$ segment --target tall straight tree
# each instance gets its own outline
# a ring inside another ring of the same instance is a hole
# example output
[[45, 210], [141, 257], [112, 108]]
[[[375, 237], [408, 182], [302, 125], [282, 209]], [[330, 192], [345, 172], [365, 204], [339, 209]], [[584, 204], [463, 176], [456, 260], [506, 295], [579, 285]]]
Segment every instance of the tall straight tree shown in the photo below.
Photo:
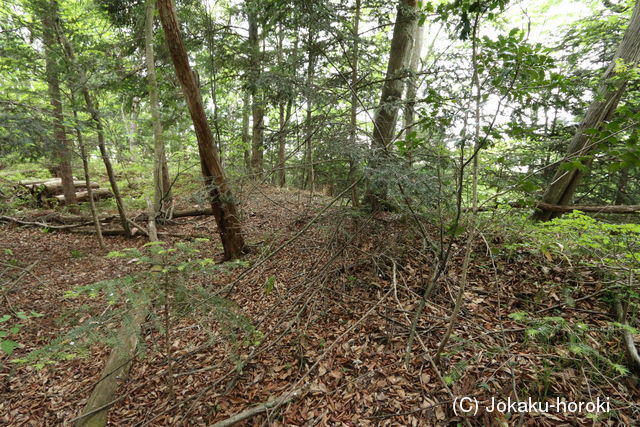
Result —
[[314, 133], [312, 124], [313, 116], [313, 101], [311, 92], [311, 88], [313, 84], [315, 69], [317, 55], [315, 45], [315, 35], [316, 31], [313, 26], [313, 23], [309, 20], [307, 40], [307, 61], [306, 80], [305, 84], [309, 95], [306, 100], [305, 139], [304, 138], [305, 148], [304, 152], [305, 172], [304, 187], [312, 191], [313, 193], [315, 184], [315, 174], [313, 162], [313, 144], [312, 142]]
[[[277, 165], [277, 183], [279, 187], [284, 187], [286, 182], [286, 172], [285, 168], [286, 158], [286, 135], [285, 128], [290, 119], [294, 95], [292, 90], [288, 90], [283, 93], [280, 93], [278, 102], [279, 114], [278, 146]], [[284, 32], [283, 25], [279, 23], [278, 39], [277, 54], [278, 66], [283, 72], [285, 69], [285, 65], [283, 52], [284, 48]], [[294, 49], [291, 73], [295, 75], [295, 49]], [[297, 49], [297, 42], [295, 47]]]
[[251, 172], [251, 142], [250, 121], [251, 99], [251, 93], [247, 90], [243, 92], [242, 107], [242, 134], [243, 154], [244, 162], [247, 173]]
[[[405, 103], [403, 114], [403, 130], [406, 138], [411, 134], [415, 121], [415, 111], [416, 97], [419, 85], [418, 76], [418, 72], [421, 58], [425, 29], [425, 25], [416, 25], [415, 36], [408, 60], [408, 67], [411, 74], [407, 80], [406, 84]], [[412, 150], [407, 150], [407, 159], [410, 165], [412, 162]]]
[[251, 162], [252, 172], [257, 179], [261, 179], [263, 172], [263, 164], [264, 150], [263, 146], [264, 122], [264, 111], [262, 91], [260, 89], [260, 76], [261, 72], [260, 55], [261, 52], [258, 29], [257, 12], [257, 3], [253, 0], [247, 0], [246, 4], [249, 29], [248, 39], [249, 49], [249, 86], [252, 98], [252, 139]]
[[[357, 118], [359, 102], [357, 87], [359, 78], [359, 65], [360, 45], [359, 32], [361, 16], [361, 0], [355, 1], [352, 29], [351, 66], [350, 91], [351, 89], [350, 116], [350, 132], [349, 139], [351, 146], [351, 150], [356, 151], [358, 130]], [[349, 155], [349, 171], [348, 182], [354, 184], [357, 166], [357, 157], [353, 153]], [[359, 207], [359, 200], [357, 186], [353, 184], [351, 192], [352, 207]]]
[[153, 27], [155, 6], [156, 0], [146, 0], [145, 27], [145, 51], [147, 70], [147, 75], [151, 113], [153, 125], [154, 151], [154, 202], [153, 207], [156, 214], [163, 210], [163, 206], [170, 198], [170, 185], [164, 143], [162, 139], [162, 127], [160, 114], [158, 88], [155, 67], [155, 58], [153, 44]]
[[229, 260], [240, 257], [246, 249], [234, 200], [230, 191], [219, 160], [213, 135], [208, 123], [195, 75], [189, 63], [189, 59], [180, 33], [174, 0], [158, 0], [158, 6], [168, 48], [173, 62], [177, 77], [181, 84], [197, 138], [202, 174], [211, 198], [212, 211], [215, 217], [223, 246], [225, 259]]
[[[407, 58], [410, 53], [414, 33], [415, 23], [417, 19], [417, 7], [416, 0], [399, 0], [392, 38], [387, 70], [378, 107], [374, 119], [374, 123], [371, 160], [368, 167], [376, 173], [383, 167], [384, 159], [389, 156], [389, 150], [394, 136], [399, 105], [402, 98], [404, 70]], [[369, 180], [365, 198], [365, 202], [371, 210], [381, 210], [387, 207], [387, 184], [379, 179]]]
[[63, 110], [61, 96], [59, 77], [59, 69], [55, 47], [57, 44], [55, 34], [55, 22], [57, 15], [57, 4], [56, 0], [47, 1], [43, 4], [44, 8], [42, 12], [43, 42], [45, 51], [45, 57], [46, 77], [50, 102], [52, 109], [53, 126], [54, 130], [56, 156], [59, 161], [59, 176], [62, 182], [62, 187], [66, 205], [75, 204], [76, 200], [74, 183], [71, 164], [71, 144], [66, 135], [66, 130], [64, 124]]
[[[601, 129], [604, 124], [611, 119], [625, 90], [629, 75], [623, 69], [632, 69], [637, 66], [640, 60], [640, 2], [636, 2], [630, 22], [612, 61], [605, 72], [600, 84], [595, 92], [595, 96], [584, 117], [577, 129], [570, 143], [564, 159], [559, 165], [555, 175], [542, 198], [541, 203], [565, 206], [571, 203], [577, 187], [592, 162], [591, 154], [597, 146], [589, 131]], [[539, 208], [533, 215], [533, 219], [545, 221], [551, 219], [561, 214], [547, 209]], [[575, 161], [581, 161], [585, 167], [581, 168], [575, 168]]]

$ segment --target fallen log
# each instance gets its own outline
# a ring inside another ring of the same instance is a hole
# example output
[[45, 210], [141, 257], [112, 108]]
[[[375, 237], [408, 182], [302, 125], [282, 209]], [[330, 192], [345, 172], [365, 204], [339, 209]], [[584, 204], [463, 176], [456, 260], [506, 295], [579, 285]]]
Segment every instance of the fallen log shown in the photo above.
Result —
[[[59, 194], [63, 191], [62, 184], [62, 180], [59, 178], [53, 178], [55, 179], [41, 180], [27, 180], [19, 181], [19, 185], [27, 188], [34, 191], [38, 190], [47, 192], [52, 195]], [[74, 180], [73, 183], [76, 188], [87, 188], [87, 182], [83, 180]], [[89, 185], [93, 188], [99, 188], [99, 184], [95, 182], [90, 182]]]
[[61, 178], [47, 178], [45, 179], [30, 179], [22, 180], [18, 181], [18, 185], [25, 186], [29, 186], [38, 185], [48, 181], [52, 181], [59, 180], [61, 183]]
[[[182, 211], [175, 211], [172, 215], [172, 219], [188, 217], [197, 216], [203, 216], [214, 215], [210, 207], [205, 209], [197, 209]], [[148, 221], [148, 213], [142, 213], [135, 218], [136, 221]], [[162, 219], [158, 219], [158, 222], [162, 222]]]
[[595, 206], [583, 205], [555, 205], [540, 202], [537, 206], [538, 209], [555, 212], [560, 212], [564, 213], [576, 210], [589, 213], [600, 213], [623, 214], [631, 214], [640, 212], [640, 205], [604, 205], [600, 206], [594, 205]]
[[[92, 191], [94, 200], [98, 200], [105, 199], [113, 197], [113, 193], [106, 189], [98, 188]], [[85, 202], [89, 201], [88, 191], [80, 191], [76, 193], [76, 201], [80, 203], [81, 202]], [[64, 195], [57, 195], [53, 197], [59, 202], [63, 203], [65, 199]]]
[[[107, 422], [108, 411], [111, 406], [119, 400], [116, 396], [119, 384], [126, 379], [131, 365], [135, 357], [141, 329], [149, 311], [151, 303], [146, 296], [143, 290], [139, 295], [138, 305], [133, 307], [130, 322], [124, 320], [119, 330], [117, 344], [111, 351], [100, 379], [93, 390], [80, 416], [76, 420], [75, 426], [91, 426], [105, 426]], [[157, 241], [156, 227], [153, 213], [150, 212], [147, 235], [150, 242]], [[154, 208], [148, 201], [148, 208], [151, 212]]]
[[[48, 181], [41, 184], [39, 186], [44, 188], [47, 194], [54, 195], [61, 194], [63, 190], [62, 183], [60, 179], [55, 181]], [[89, 184], [85, 181], [76, 180], [73, 182], [75, 189], [86, 189], [88, 185], [93, 188], [100, 188], [99, 184], [95, 182], [90, 182]]]
[[137, 347], [140, 328], [148, 313], [148, 303], [144, 302], [133, 308], [130, 320], [124, 321], [118, 333], [116, 347], [112, 350], [99, 380], [75, 425], [80, 426], [105, 426], [109, 407], [118, 400], [113, 398], [121, 380], [127, 376], [131, 363], [134, 358]]

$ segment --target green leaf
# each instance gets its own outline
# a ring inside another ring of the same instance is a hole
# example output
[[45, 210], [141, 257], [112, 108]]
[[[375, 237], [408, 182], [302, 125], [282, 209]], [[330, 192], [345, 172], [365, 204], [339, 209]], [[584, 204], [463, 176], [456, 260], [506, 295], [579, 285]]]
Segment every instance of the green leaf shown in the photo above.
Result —
[[619, 364], [613, 363], [612, 362], [612, 367], [615, 371], [621, 375], [626, 376], [629, 372], [629, 370], [624, 366]]
[[519, 312], [516, 312], [509, 314], [508, 318], [509, 317], [513, 319], [513, 320], [520, 321], [526, 320], [528, 317], [528, 313], [526, 312], [521, 312], [523, 311]]
[[265, 294], [268, 294], [272, 292], [276, 281], [274, 276], [270, 276], [266, 281], [264, 288], [265, 288]]
[[10, 355], [13, 353], [14, 349], [18, 347], [20, 345], [16, 342], [11, 340], [5, 340], [1, 342], [0, 343], [0, 349], [8, 355]]
[[0, 317], [0, 323], [2, 323], [8, 321], [13, 316], [9, 315], [4, 315]]

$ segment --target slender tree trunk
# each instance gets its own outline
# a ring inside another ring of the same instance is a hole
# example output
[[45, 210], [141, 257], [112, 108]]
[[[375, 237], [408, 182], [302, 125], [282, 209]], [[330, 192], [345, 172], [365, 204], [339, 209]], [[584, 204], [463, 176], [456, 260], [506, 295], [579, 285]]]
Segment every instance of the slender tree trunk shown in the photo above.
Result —
[[[350, 84], [351, 88], [350, 123], [350, 133], [349, 138], [351, 146], [349, 157], [349, 166], [348, 181], [350, 185], [355, 183], [358, 159], [355, 153], [357, 149], [357, 141], [358, 129], [357, 116], [359, 101], [357, 89], [359, 76], [359, 32], [361, 12], [361, 0], [356, 0], [353, 22], [352, 33], [353, 40], [351, 65], [352, 67]], [[351, 194], [352, 207], [359, 207], [359, 201], [357, 185], [352, 185]]]
[[285, 163], [285, 156], [286, 136], [285, 132], [286, 120], [286, 112], [284, 103], [280, 101], [279, 106], [279, 122], [278, 145], [278, 154], [277, 167], [278, 187], [284, 187], [286, 182]]
[[476, 214], [478, 206], [478, 178], [479, 170], [480, 148], [480, 123], [481, 117], [480, 113], [481, 101], [481, 89], [479, 77], [479, 73], [477, 60], [478, 56], [478, 45], [477, 40], [480, 15], [476, 14], [473, 30], [472, 51], [472, 65], [473, 69], [472, 88], [475, 87], [476, 91], [474, 99], [475, 103], [475, 118], [474, 141], [473, 151], [474, 155], [472, 167], [472, 210]]
[[315, 68], [316, 56], [314, 45], [315, 39], [314, 31], [310, 26], [307, 40], [308, 58], [308, 65], [306, 75], [306, 85], [309, 96], [307, 96], [306, 105], [305, 134], [305, 174], [304, 187], [313, 193], [315, 184], [315, 173], [313, 163], [313, 146], [312, 141], [313, 137], [312, 114], [313, 102], [311, 94], [311, 89], [313, 81]]
[[261, 180], [263, 172], [263, 158], [264, 154], [263, 143], [264, 111], [262, 95], [262, 91], [259, 85], [259, 81], [261, 72], [260, 57], [260, 47], [258, 35], [258, 27], [256, 14], [252, 9], [251, 1], [247, 2], [248, 11], [250, 62], [250, 80], [249, 85], [251, 90], [252, 100], [252, 150], [251, 163], [253, 174], [256, 179]]
[[[403, 124], [405, 139], [409, 140], [415, 121], [415, 111], [416, 97], [418, 89], [418, 74], [421, 58], [425, 29], [425, 25], [415, 25], [415, 38], [412, 45], [408, 68], [411, 74], [406, 81], [406, 89], [404, 111], [404, 124]], [[413, 161], [413, 148], [407, 147], [406, 156], [410, 166]]]
[[[282, 100], [279, 101], [279, 121], [278, 144], [277, 175], [277, 183], [279, 187], [284, 187], [286, 182], [285, 160], [286, 138], [285, 128], [291, 113], [291, 100], [289, 99], [285, 107], [285, 102]], [[284, 34], [282, 24], [279, 25], [278, 44], [278, 52], [277, 54], [279, 67], [284, 70], [283, 49]]]
[[88, 159], [79, 121], [75, 102], [75, 98], [72, 93], [73, 101], [72, 99], [73, 107], [74, 122], [82, 162], [88, 197], [90, 205], [90, 210], [96, 233], [99, 245], [102, 250], [106, 249], [102, 233], [100, 221], [98, 217], [94, 199], [93, 196], [93, 189], [91, 185], [91, 179]]
[[168, 172], [168, 168], [166, 163], [165, 148], [162, 138], [162, 127], [160, 114], [158, 88], [155, 67], [155, 60], [153, 44], [153, 31], [154, 13], [156, 0], [146, 0], [145, 27], [145, 49], [149, 95], [152, 120], [153, 124], [154, 154], [153, 180], [154, 184], [154, 201], [153, 205], [156, 215], [163, 210], [170, 198], [170, 188]]
[[173, 0], [158, 0], [158, 5], [167, 43], [174, 65], [177, 77], [181, 84], [192, 120], [197, 139], [203, 177], [210, 194], [212, 210], [215, 217], [222, 242], [226, 260], [239, 258], [246, 250], [234, 201], [222, 169], [215, 146], [213, 134], [208, 124], [201, 96], [194, 73], [190, 66], [188, 56], [180, 32], [175, 7]]
[[617, 183], [614, 204], [617, 205], [621, 205], [625, 204], [630, 203], [628, 193], [627, 195], [626, 188], [628, 183], [629, 177], [629, 168], [625, 168], [620, 171], [619, 178]]
[[217, 86], [218, 78], [214, 52], [215, 46], [213, 35], [214, 33], [214, 22], [210, 12], [205, 4], [205, 13], [207, 17], [207, 23], [208, 43], [210, 63], [210, 85], [211, 99], [213, 106], [213, 123], [215, 134], [215, 139], [217, 142], [218, 153], [221, 165], [224, 164], [224, 154], [222, 144], [219, 119], [219, 109], [217, 93]]
[[135, 163], [139, 162], [138, 154], [135, 145], [135, 137], [137, 130], [137, 122], [139, 113], [136, 107], [137, 107], [136, 103], [132, 103], [132, 110], [128, 116], [125, 114], [124, 107], [124, 101], [121, 105], [121, 113], [122, 121], [125, 126], [127, 134], [127, 138], [129, 149], [129, 160]]
[[57, 24], [57, 33], [65, 52], [65, 55], [74, 68], [77, 81], [77, 86], [81, 91], [85, 101], [87, 109], [95, 124], [98, 138], [98, 144], [114, 196], [119, 214], [121, 224], [126, 235], [130, 236], [131, 232], [122, 200], [116, 180], [112, 165], [106, 148], [102, 121], [99, 110], [92, 97], [86, 84], [87, 79], [83, 69], [79, 65], [72, 46], [66, 37], [62, 25], [58, 19]]
[[242, 137], [243, 149], [244, 161], [247, 172], [251, 171], [251, 156], [250, 152], [251, 144], [251, 136], [249, 128], [250, 126], [250, 120], [251, 100], [249, 91], [245, 91], [243, 98], [242, 123]]
[[[403, 69], [412, 44], [413, 27], [417, 17], [416, 0], [400, 0], [392, 37], [390, 53], [386, 75], [379, 104], [374, 119], [374, 123], [371, 160], [369, 162], [369, 168], [377, 173], [384, 167], [385, 159], [389, 157], [389, 152], [394, 136], [399, 105], [402, 98], [403, 86]], [[369, 179], [365, 200], [366, 204], [374, 211], [388, 208], [387, 195], [387, 184], [384, 179]]]
[[[629, 76], [619, 72], [619, 63], [630, 70], [637, 65], [640, 60], [640, 2], [636, 2], [632, 17], [628, 27], [612, 61], [605, 73], [592, 101], [569, 146], [565, 158], [560, 164], [553, 179], [542, 198], [541, 203], [552, 205], [568, 205], [572, 202], [575, 191], [585, 173], [582, 168], [571, 168], [571, 161], [581, 160], [584, 166], [588, 169], [592, 161], [591, 153], [595, 150], [597, 144], [586, 130], [594, 129], [599, 130], [605, 123], [611, 119], [624, 92]], [[545, 221], [560, 215], [560, 213], [541, 208], [537, 209], [532, 218]]]
[[54, 131], [54, 135], [56, 143], [56, 156], [59, 160], [59, 173], [62, 183], [63, 193], [65, 197], [65, 205], [72, 205], [76, 203], [75, 188], [73, 181], [71, 162], [71, 143], [67, 138], [64, 122], [57, 61], [55, 57], [56, 53], [54, 47], [56, 43], [55, 32], [55, 21], [57, 14], [57, 1], [51, 0], [44, 11], [42, 20], [43, 30], [43, 39], [45, 50], [46, 77], [52, 113]]

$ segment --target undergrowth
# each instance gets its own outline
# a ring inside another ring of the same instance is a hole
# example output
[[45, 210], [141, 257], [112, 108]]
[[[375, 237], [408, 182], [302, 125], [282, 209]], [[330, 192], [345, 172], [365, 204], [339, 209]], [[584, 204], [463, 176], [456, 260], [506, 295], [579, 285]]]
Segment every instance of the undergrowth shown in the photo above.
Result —
[[[150, 242], [140, 249], [134, 248], [110, 252], [107, 256], [113, 258], [127, 258], [129, 263], [136, 263], [142, 267], [142, 271], [124, 277], [107, 280], [77, 287], [65, 293], [65, 298], [78, 300], [77, 308], [64, 314], [57, 322], [69, 330], [44, 347], [31, 352], [19, 359], [12, 359], [14, 363], [28, 363], [39, 369], [60, 361], [90, 356], [92, 346], [98, 344], [117, 345], [117, 325], [130, 325], [134, 308], [148, 304], [153, 308], [150, 312], [149, 325], [159, 333], [163, 342], [169, 342], [172, 324], [186, 317], [192, 318], [201, 325], [206, 325], [203, 329], [209, 336], [210, 342], [224, 345], [234, 361], [243, 346], [255, 345], [261, 341], [261, 334], [241, 312], [235, 303], [217, 295], [212, 285], [212, 278], [217, 274], [245, 266], [246, 262], [238, 261], [216, 264], [212, 259], [201, 257], [198, 246], [208, 239], [197, 239], [196, 243], [178, 243], [172, 246], [162, 242]], [[101, 314], [95, 314], [96, 306], [103, 307]], [[143, 356], [146, 350], [140, 345], [139, 352]], [[95, 304], [80, 304], [84, 300]], [[132, 329], [130, 333], [139, 333]]]
[[[526, 258], [528, 262], [537, 262], [543, 275], [559, 273], [576, 277], [577, 286], [569, 283], [561, 283], [564, 299], [550, 310], [513, 311], [509, 317], [523, 327], [523, 341], [529, 345], [546, 348], [548, 352], [558, 356], [560, 363], [547, 362], [542, 372], [549, 376], [549, 370], [561, 370], [569, 366], [588, 372], [591, 380], [597, 383], [616, 381], [631, 374], [632, 365], [627, 362], [621, 346], [609, 346], [611, 342], [621, 343], [621, 332], [626, 331], [637, 334], [637, 313], [640, 306], [640, 296], [637, 285], [640, 272], [640, 224], [616, 224], [597, 219], [578, 211], [560, 217], [545, 223], [533, 223], [524, 215], [504, 215], [489, 233], [502, 243], [493, 248], [493, 256], [511, 261]], [[623, 300], [625, 309], [624, 320], [611, 315], [611, 320], [605, 325], [590, 321], [589, 316], [578, 316], [571, 310], [577, 306], [575, 293], [584, 295], [582, 299], [598, 300], [612, 305]], [[581, 283], [581, 277], [596, 277], [596, 285], [593, 289]], [[548, 385], [542, 387], [544, 395], [549, 392]]]

